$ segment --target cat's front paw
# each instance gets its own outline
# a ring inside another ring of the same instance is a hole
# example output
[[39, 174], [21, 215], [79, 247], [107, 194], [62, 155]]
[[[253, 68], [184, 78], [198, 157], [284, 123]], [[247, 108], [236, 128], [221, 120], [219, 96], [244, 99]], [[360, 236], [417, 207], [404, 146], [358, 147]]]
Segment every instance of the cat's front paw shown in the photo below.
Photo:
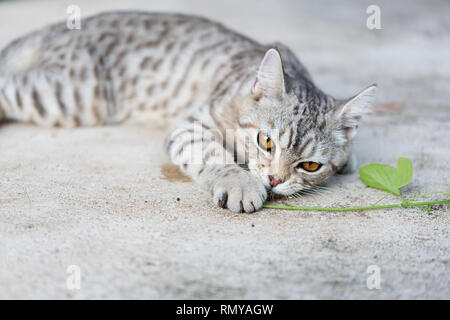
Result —
[[263, 205], [267, 197], [267, 192], [262, 182], [245, 170], [244, 172], [226, 177], [219, 178], [213, 188], [213, 202], [223, 208], [227, 208], [234, 212], [245, 212], [250, 213], [259, 210]]

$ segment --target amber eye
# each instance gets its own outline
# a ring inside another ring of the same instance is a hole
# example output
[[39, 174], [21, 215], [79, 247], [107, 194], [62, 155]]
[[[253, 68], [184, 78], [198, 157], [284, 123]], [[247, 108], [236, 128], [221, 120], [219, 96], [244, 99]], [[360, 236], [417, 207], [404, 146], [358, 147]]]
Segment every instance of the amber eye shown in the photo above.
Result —
[[298, 168], [301, 168], [309, 172], [314, 172], [320, 169], [321, 165], [320, 163], [314, 162], [308, 161], [310, 162], [303, 162], [299, 163]]
[[270, 137], [269, 137], [262, 133], [258, 133], [258, 137], [257, 138], [259, 146], [267, 151], [271, 151], [271, 150], [274, 146], [274, 144]]

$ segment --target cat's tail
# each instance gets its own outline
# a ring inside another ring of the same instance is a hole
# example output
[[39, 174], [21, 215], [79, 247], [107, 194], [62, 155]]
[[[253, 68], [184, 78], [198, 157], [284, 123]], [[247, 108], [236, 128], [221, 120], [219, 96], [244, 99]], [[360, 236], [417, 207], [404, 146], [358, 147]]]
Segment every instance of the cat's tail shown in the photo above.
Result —
[[49, 127], [55, 125], [55, 121], [59, 117], [59, 113], [55, 112], [54, 102], [52, 96], [54, 95], [50, 80], [51, 74], [38, 70], [25, 74], [19, 74], [8, 76], [0, 76], [0, 121], [8, 120], [31, 123]]
[[1, 102], [0, 105], [0, 123], [4, 121], [6, 117], [3, 110], [2, 109]]
[[[50, 71], [37, 69], [24, 74], [17, 74], [4, 77], [0, 76], [0, 119], [29, 123], [33, 123], [43, 127], [62, 126], [78, 126], [81, 121], [77, 121], [71, 118], [69, 114], [64, 114], [69, 110], [63, 96], [63, 84], [67, 81], [65, 75]], [[75, 109], [70, 106], [70, 110]], [[74, 120], [77, 123], [73, 124]]]
[[[58, 96], [64, 94], [63, 84], [70, 82], [66, 74], [61, 68], [57, 69], [52, 67], [44, 68], [41, 63], [41, 45], [42, 39], [36, 32], [15, 40], [0, 51], [0, 121], [7, 119], [15, 121], [35, 123], [44, 126], [50, 126], [57, 125], [62, 122], [63, 116], [58, 104], [66, 106], [64, 99]], [[61, 99], [56, 100], [56, 96]]]
[[21, 109], [23, 101], [19, 88], [24, 85], [25, 75], [30, 70], [34, 68], [38, 62], [39, 58], [40, 45], [35, 36], [29, 34], [12, 42], [0, 51], [0, 121], [7, 119], [23, 120]]
[[6, 81], [4, 78], [0, 77], [0, 123], [4, 121], [7, 117], [7, 109], [5, 99], [6, 96], [2, 89]]
[[40, 68], [25, 73], [8, 76], [0, 76], [0, 118], [9, 120], [36, 124], [40, 126], [49, 127], [57, 126], [64, 127], [92, 126], [104, 123], [108, 118], [108, 100], [103, 96], [99, 86], [93, 81], [78, 85], [71, 80], [69, 70], [60, 68], [49, 69]]
[[4, 76], [0, 76], [0, 121], [9, 120], [19, 120], [22, 116], [21, 111], [23, 104], [21, 94], [17, 90], [14, 85], [15, 81], [14, 77]]

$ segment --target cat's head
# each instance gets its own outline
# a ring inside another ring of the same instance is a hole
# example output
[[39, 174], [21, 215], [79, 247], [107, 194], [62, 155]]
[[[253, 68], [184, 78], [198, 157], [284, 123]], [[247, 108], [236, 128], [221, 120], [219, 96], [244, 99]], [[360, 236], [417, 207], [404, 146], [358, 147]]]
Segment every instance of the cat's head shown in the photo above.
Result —
[[238, 134], [241, 139], [247, 139], [247, 152], [248, 166], [251, 172], [260, 178], [266, 187], [276, 194], [289, 195], [318, 185], [346, 165], [349, 155], [350, 144], [356, 133], [361, 116], [368, 111], [373, 102], [377, 87], [374, 84], [348, 100], [340, 101], [322, 93], [308, 78], [292, 78], [284, 72], [281, 57], [277, 50], [271, 48], [265, 55], [259, 67], [255, 81], [250, 93], [241, 109]]

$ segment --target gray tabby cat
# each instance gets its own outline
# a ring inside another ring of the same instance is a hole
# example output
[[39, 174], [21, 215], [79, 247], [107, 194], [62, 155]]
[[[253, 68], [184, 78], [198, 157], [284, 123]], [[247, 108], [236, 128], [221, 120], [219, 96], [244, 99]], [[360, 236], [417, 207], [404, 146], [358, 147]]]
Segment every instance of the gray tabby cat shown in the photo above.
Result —
[[[276, 194], [289, 195], [317, 185], [338, 171], [351, 167], [350, 145], [361, 117], [372, 103], [377, 86], [371, 86], [349, 100], [341, 101], [323, 93], [313, 83], [309, 74], [291, 51], [282, 44], [262, 45], [209, 20], [197, 17], [182, 15], [138, 12], [112, 12], [98, 15], [82, 20], [82, 30], [70, 30], [63, 23], [50, 26], [14, 41], [0, 53], [0, 118], [33, 123], [44, 126], [74, 127], [116, 123], [131, 119], [152, 122], [158, 118], [177, 125], [166, 140], [167, 151], [172, 161], [189, 177], [211, 193], [215, 204], [236, 212], [252, 212], [261, 208], [265, 201], [269, 190]], [[198, 136], [196, 127], [204, 130]]]

